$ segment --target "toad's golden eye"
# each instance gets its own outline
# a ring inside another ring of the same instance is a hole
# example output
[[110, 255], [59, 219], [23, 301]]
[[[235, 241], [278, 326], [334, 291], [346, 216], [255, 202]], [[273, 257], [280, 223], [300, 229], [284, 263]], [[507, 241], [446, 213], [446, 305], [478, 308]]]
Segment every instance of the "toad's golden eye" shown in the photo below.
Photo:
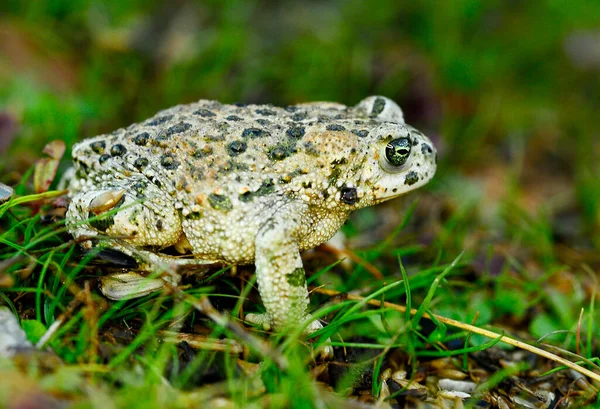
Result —
[[385, 155], [388, 162], [392, 165], [398, 167], [404, 165], [408, 159], [410, 155], [411, 151], [411, 140], [407, 137], [402, 137], [393, 140], [388, 143], [385, 148]]

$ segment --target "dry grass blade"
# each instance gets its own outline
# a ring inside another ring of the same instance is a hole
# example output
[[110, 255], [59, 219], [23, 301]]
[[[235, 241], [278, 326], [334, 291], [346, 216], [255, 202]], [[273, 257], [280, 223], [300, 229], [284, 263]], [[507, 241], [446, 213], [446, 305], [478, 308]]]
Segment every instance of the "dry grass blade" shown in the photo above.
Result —
[[235, 340], [225, 339], [216, 339], [201, 335], [193, 334], [180, 333], [168, 331], [162, 331], [157, 334], [164, 342], [174, 343], [177, 344], [183, 341], [187, 342], [192, 348], [197, 349], [217, 351], [224, 352], [235, 355], [244, 354], [244, 346]]
[[375, 278], [380, 280], [383, 279], [383, 274], [373, 264], [349, 250], [344, 248], [338, 248], [327, 243], [323, 243], [320, 247], [325, 250], [335, 255], [339, 259], [346, 257], [358, 265], [362, 266], [366, 270]]
[[[552, 353], [526, 343], [504, 335], [468, 324], [435, 314], [423, 313], [422, 317], [427, 319], [436, 320], [445, 324], [481, 335], [491, 339], [499, 339], [499, 341], [536, 354], [561, 364], [591, 378], [600, 383], [600, 375], [579, 365]], [[367, 304], [380, 308], [384, 307], [392, 309], [403, 313], [407, 311], [406, 307], [389, 302], [383, 302], [373, 299], [366, 301]], [[318, 288], [315, 292], [333, 297], [341, 294], [340, 292], [333, 290]], [[352, 294], [347, 294], [347, 299], [364, 302], [365, 298], [361, 296]], [[411, 309], [410, 314], [414, 316], [418, 313], [416, 309]]]
[[220, 326], [226, 328], [242, 340], [244, 344], [252, 348], [263, 356], [271, 359], [281, 369], [286, 371], [289, 367], [289, 363], [285, 356], [281, 355], [277, 350], [270, 348], [269, 344], [254, 336], [247, 331], [244, 327], [227, 316], [222, 314], [214, 308], [207, 297], [203, 296], [198, 299], [184, 292], [180, 289], [174, 286], [167, 286], [178, 298], [187, 302], [191, 305], [198, 311], [206, 315], [214, 322]]

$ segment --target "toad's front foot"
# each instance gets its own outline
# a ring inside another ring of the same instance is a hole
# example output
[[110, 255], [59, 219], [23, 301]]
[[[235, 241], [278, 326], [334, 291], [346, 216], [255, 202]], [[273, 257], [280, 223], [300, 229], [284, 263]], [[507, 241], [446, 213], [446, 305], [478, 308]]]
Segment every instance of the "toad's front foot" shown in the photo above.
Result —
[[[269, 331], [274, 327], [273, 322], [268, 313], [258, 314], [250, 313], [245, 316], [246, 321], [254, 325], [262, 327], [265, 331]], [[318, 347], [317, 352], [321, 359], [332, 359], [334, 355], [333, 347], [329, 345]], [[304, 335], [309, 335], [324, 327], [319, 320], [314, 320], [303, 330]], [[329, 343], [331, 339], [327, 339], [326, 342]]]
[[261, 327], [264, 331], [270, 331], [272, 327], [272, 318], [266, 313], [260, 314], [250, 313], [245, 315], [245, 320], [251, 324]]

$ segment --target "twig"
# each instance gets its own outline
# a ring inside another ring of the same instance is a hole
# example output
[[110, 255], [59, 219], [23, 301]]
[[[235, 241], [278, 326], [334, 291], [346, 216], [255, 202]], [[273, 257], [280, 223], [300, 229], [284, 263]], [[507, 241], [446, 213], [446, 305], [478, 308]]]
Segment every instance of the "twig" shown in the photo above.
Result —
[[233, 333], [247, 345], [265, 357], [269, 357], [280, 369], [285, 370], [290, 366], [286, 358], [274, 349], [270, 348], [268, 344], [251, 334], [241, 325], [215, 309], [210, 302], [207, 296], [203, 296], [198, 299], [186, 293], [177, 287], [170, 285], [166, 285], [178, 298], [187, 302], [200, 312], [206, 315], [214, 322], [220, 326], [227, 329]]
[[382, 273], [373, 264], [356, 254], [349, 250], [341, 248], [336, 247], [327, 243], [323, 243], [320, 247], [325, 250], [335, 255], [336, 257], [341, 258], [344, 256], [361, 266], [375, 278], [381, 280], [384, 278]]
[[228, 354], [238, 355], [244, 353], [244, 346], [237, 341], [228, 339], [217, 339], [195, 334], [180, 333], [169, 331], [161, 331], [157, 334], [163, 341], [171, 343], [179, 343], [183, 341], [187, 342], [192, 348], [196, 349], [209, 350], [230, 353]]
[[[534, 346], [507, 336], [488, 330], [435, 314], [423, 313], [422, 317], [431, 320], [437, 320], [445, 324], [481, 335], [491, 339], [499, 339], [499, 341], [521, 349], [526, 350], [559, 363], [593, 379], [600, 383], [600, 375], [574, 363], [559, 356]], [[401, 312], [407, 312], [406, 307], [389, 302], [383, 302], [373, 299], [367, 301], [367, 304], [381, 308], [383, 306]], [[315, 292], [333, 297], [342, 294], [334, 290], [318, 288]], [[347, 299], [358, 301], [364, 301], [364, 297], [353, 294], [347, 294]], [[417, 315], [417, 310], [411, 308], [411, 315]]]

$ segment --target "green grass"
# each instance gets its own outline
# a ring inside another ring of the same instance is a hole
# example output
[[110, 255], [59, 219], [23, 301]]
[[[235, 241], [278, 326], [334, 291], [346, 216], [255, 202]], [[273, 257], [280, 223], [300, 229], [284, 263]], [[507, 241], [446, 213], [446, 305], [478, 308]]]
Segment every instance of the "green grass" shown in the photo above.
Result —
[[[34, 343], [57, 319], [62, 323], [46, 344], [62, 362], [43, 354], [20, 365], [4, 359], [0, 365], [0, 395], [0, 406], [28, 391], [75, 402], [75, 407], [190, 407], [222, 396], [238, 407], [338, 407], [338, 397], [369, 393], [375, 400], [383, 387], [378, 377], [390, 367], [405, 369], [411, 380], [435, 357], [452, 357], [455, 369], [467, 371], [479, 350], [514, 350], [505, 344], [422, 318], [427, 312], [503, 332], [533, 343], [540, 339], [571, 360], [597, 370], [600, 333], [597, 298], [600, 245], [600, 141], [595, 125], [600, 107], [598, 65], [581, 63], [594, 54], [578, 36], [596, 33], [600, 8], [593, 2], [567, 3], [537, 0], [524, 3], [481, 2], [472, 0], [418, 3], [342, 1], [272, 5], [259, 1], [187, 2], [182, 12], [162, 2], [20, 1], [7, 0], [0, 7], [0, 115], [0, 136], [13, 139], [0, 155], [0, 181], [15, 188], [15, 199], [0, 206], [0, 302], [15, 312]], [[337, 352], [348, 351], [348, 363], [312, 361], [310, 348], [301, 334], [269, 335], [255, 329], [240, 330], [239, 313], [261, 310], [250, 268], [240, 268], [237, 273], [212, 271], [212, 279], [187, 280], [181, 292], [155, 294], [129, 301], [110, 302], [95, 287], [104, 268], [90, 263], [94, 254], [84, 256], [61, 222], [49, 218], [51, 192], [34, 196], [32, 170], [45, 144], [58, 138], [67, 144], [67, 156], [61, 163], [59, 175], [68, 167], [70, 147], [77, 141], [139, 121], [166, 107], [203, 98], [282, 104], [311, 100], [333, 100], [352, 105], [368, 94], [383, 94], [399, 102], [408, 121], [433, 138], [440, 154], [437, 175], [429, 185], [408, 197], [357, 212], [343, 229], [357, 258], [369, 263], [340, 263], [324, 251], [304, 256], [310, 284], [418, 309], [416, 317], [390, 308], [367, 307], [365, 302], [311, 293], [313, 312], [329, 324], [311, 338], [317, 348], [330, 340]], [[247, 348], [241, 357], [204, 348], [195, 350], [162, 339], [171, 322], [186, 314], [183, 331], [230, 340]], [[502, 380], [528, 372], [520, 366], [495, 373], [478, 392], [502, 390]], [[220, 315], [209, 320], [196, 303], [208, 296]], [[593, 393], [581, 393], [579, 405], [598, 403]], [[371, 266], [381, 272], [383, 280], [371, 275]], [[339, 394], [331, 396], [324, 383]]]

